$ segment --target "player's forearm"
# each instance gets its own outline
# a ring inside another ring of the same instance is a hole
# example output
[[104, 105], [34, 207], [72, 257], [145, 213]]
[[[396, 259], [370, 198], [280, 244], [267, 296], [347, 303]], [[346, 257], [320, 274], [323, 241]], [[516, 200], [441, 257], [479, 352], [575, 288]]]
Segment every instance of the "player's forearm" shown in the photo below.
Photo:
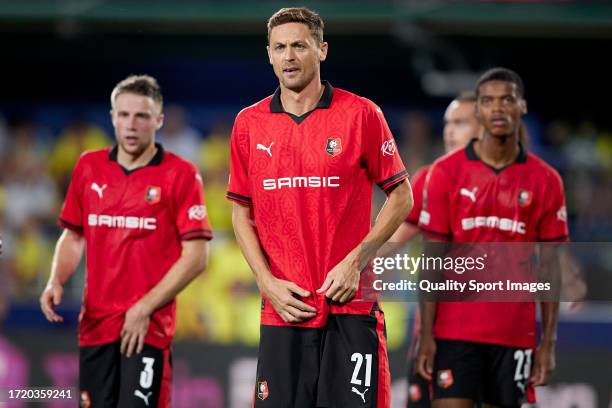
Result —
[[183, 252], [181, 256], [173, 265], [168, 272], [157, 285], [152, 288], [139, 302], [145, 307], [146, 314], [150, 314], [154, 311], [165, 305], [173, 299], [194, 279], [201, 273], [205, 271], [208, 261], [209, 244], [207, 240], [201, 239], [196, 240], [183, 242]]
[[542, 335], [541, 344], [552, 345], [556, 344], [557, 332], [558, 313], [559, 307], [559, 302], [541, 302], [542, 330]]
[[85, 247], [85, 239], [81, 235], [66, 229], [59, 238], [56, 245], [51, 267], [51, 273], [49, 277], [48, 284], [60, 284], [62, 287], [75, 272], [81, 260]]
[[250, 217], [250, 209], [234, 202], [233, 207], [234, 207], [232, 217], [233, 226], [236, 238], [243, 254], [255, 276], [258, 285], [261, 289], [261, 282], [272, 277], [269, 266], [261, 247], [259, 239], [251, 222]]
[[406, 179], [398, 185], [390, 194], [385, 204], [379, 213], [373, 227], [363, 240], [358, 251], [362, 254], [360, 258], [364, 264], [359, 266], [363, 267], [367, 262], [385, 242], [387, 242], [406, 218], [413, 206], [412, 191], [409, 183]]

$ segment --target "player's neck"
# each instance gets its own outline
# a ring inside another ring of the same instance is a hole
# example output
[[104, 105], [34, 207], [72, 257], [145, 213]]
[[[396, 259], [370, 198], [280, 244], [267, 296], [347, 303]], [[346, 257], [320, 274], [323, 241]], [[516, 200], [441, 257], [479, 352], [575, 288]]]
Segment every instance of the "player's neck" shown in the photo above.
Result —
[[118, 148], [117, 157], [117, 161], [119, 165], [128, 170], [133, 170], [133, 169], [146, 166], [153, 158], [157, 152], [157, 148], [154, 143], [150, 143], [152, 144], [149, 146], [139, 154], [131, 154], [122, 149], [120, 145]]
[[285, 112], [298, 116], [300, 116], [315, 109], [322, 95], [324, 88], [318, 76], [299, 92], [294, 91], [285, 87], [281, 84], [281, 92], [280, 97], [283, 108]]
[[512, 163], [517, 159], [520, 150], [518, 142], [518, 138], [513, 136], [504, 138], [500, 138], [485, 134], [483, 138], [477, 141], [474, 146], [476, 154], [483, 162], [492, 167], [497, 168], [502, 168]]

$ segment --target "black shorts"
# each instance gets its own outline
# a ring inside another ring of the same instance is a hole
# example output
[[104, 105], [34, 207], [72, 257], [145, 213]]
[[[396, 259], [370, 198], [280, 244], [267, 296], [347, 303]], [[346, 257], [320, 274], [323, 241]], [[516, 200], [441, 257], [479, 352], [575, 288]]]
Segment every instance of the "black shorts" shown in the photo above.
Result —
[[534, 354], [532, 349], [516, 348], [499, 345], [453, 340], [447, 340], [437, 339], [433, 381], [434, 399], [449, 398], [464, 398], [489, 404], [507, 407], [518, 407], [527, 400], [528, 389], [527, 382], [529, 378]]
[[431, 408], [432, 383], [421, 376], [417, 373], [417, 363], [415, 358], [412, 358], [409, 363], [408, 388], [407, 408]]
[[386, 408], [390, 407], [390, 376], [386, 346], [386, 341], [383, 312], [375, 309], [370, 315], [352, 315], [344, 314], [330, 315], [325, 328], [303, 328], [287, 326], [261, 326], [261, 333], [254, 400], [254, 407], [295, 408], [312, 408], [316, 407], [337, 408], [353, 407]]
[[162, 407], [170, 407], [171, 361], [170, 348], [163, 350], [145, 344], [142, 352], [127, 358], [120, 353], [120, 342], [115, 342], [98, 346], [80, 347], [79, 362], [80, 407], [84, 408], [117, 407]]

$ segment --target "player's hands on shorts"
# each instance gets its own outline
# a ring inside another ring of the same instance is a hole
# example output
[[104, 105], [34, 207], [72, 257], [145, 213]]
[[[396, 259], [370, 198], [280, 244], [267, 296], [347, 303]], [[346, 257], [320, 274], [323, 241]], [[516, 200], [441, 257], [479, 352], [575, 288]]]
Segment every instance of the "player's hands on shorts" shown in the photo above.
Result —
[[310, 296], [310, 292], [300, 287], [292, 282], [280, 279], [271, 276], [262, 281], [259, 288], [283, 320], [288, 323], [299, 323], [315, 317], [317, 310], [313, 307], [298, 299], [296, 295], [303, 298]]
[[46, 318], [50, 322], [63, 322], [63, 317], [55, 312], [55, 307], [60, 304], [62, 299], [63, 293], [63, 288], [62, 284], [49, 282], [40, 297], [40, 306], [42, 311]]
[[531, 375], [529, 382], [534, 387], [548, 384], [550, 380], [556, 364], [555, 359], [555, 350], [554, 343], [543, 343], [537, 348]]
[[433, 371], [433, 366], [434, 358], [436, 351], [436, 344], [433, 335], [429, 334], [430, 335], [422, 335], [419, 340], [419, 344], [418, 349], [416, 360], [417, 368], [417, 373], [422, 377], [429, 381], [433, 380], [432, 379]]
[[357, 258], [353, 253], [350, 253], [329, 272], [323, 284], [317, 291], [318, 294], [325, 292], [325, 296], [335, 302], [344, 303], [352, 299], [355, 295], [358, 289], [361, 272]]
[[150, 321], [150, 316], [152, 312], [145, 307], [142, 302], [137, 302], [126, 312], [124, 325], [121, 331], [121, 339], [120, 352], [129, 358], [134, 354], [139, 354], [143, 349], [145, 339]]

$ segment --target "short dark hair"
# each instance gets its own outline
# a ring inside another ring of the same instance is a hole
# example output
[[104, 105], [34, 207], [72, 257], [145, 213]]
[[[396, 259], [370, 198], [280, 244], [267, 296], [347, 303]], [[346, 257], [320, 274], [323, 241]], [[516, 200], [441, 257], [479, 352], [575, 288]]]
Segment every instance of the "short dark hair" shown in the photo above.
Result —
[[114, 88], [111, 94], [111, 106], [114, 107], [115, 100], [119, 94], [126, 93], [131, 93], [152, 98], [154, 102], [158, 103], [163, 108], [163, 99], [160, 87], [156, 79], [148, 75], [131, 75], [117, 84]]
[[279, 10], [270, 17], [267, 24], [268, 36], [268, 43], [270, 39], [270, 34], [273, 28], [280, 25], [293, 22], [305, 24], [309, 29], [312, 35], [319, 45], [323, 42], [323, 35], [324, 23], [321, 17], [316, 12], [304, 7], [296, 7], [292, 8], [283, 8]]
[[502, 67], [497, 67], [487, 70], [478, 80], [476, 86], [476, 96], [478, 96], [481, 85], [487, 82], [496, 80], [501, 81], [509, 82], [515, 84], [519, 97], [524, 97], [524, 86], [523, 82], [521, 78], [516, 72], [506, 68]]
[[471, 91], [465, 91], [456, 96], [454, 100], [463, 103], [476, 103], [477, 101], [477, 97], [475, 93]]

